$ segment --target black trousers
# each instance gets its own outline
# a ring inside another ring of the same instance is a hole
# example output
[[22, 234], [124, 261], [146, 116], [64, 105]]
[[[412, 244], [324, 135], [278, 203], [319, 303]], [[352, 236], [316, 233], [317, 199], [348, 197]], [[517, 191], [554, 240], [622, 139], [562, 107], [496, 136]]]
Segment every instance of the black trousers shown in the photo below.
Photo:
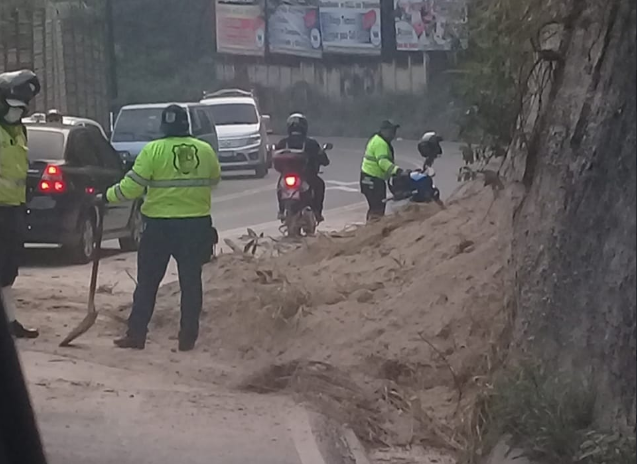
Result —
[[386, 197], [386, 190], [387, 186], [385, 180], [378, 178], [369, 176], [361, 172], [360, 183], [361, 191], [365, 197], [368, 203], [367, 221], [377, 219], [382, 217], [385, 215], [386, 205], [385, 201]]
[[199, 322], [202, 306], [202, 265], [210, 259], [213, 233], [211, 218], [207, 217], [176, 219], [159, 219], [145, 218], [145, 229], [142, 236], [138, 253], [138, 283], [134, 293], [132, 310], [128, 322], [128, 336], [140, 340], [145, 340], [148, 328], [154, 309], [158, 288], [165, 274], [171, 255], [177, 262], [181, 294], [181, 315], [179, 340], [196, 340], [199, 333]]
[[24, 208], [19, 206], [0, 206], [0, 287], [5, 287], [13, 285], [18, 275], [18, 271], [23, 252], [24, 228]]
[[[314, 212], [320, 215], [322, 215], [324, 204], [326, 185], [324, 181], [320, 176], [316, 175], [317, 176], [309, 176], [305, 179], [310, 187], [312, 194], [312, 202], [311, 206]], [[277, 198], [279, 205], [279, 212], [283, 212], [283, 206], [280, 197], [279, 191], [277, 188]]]

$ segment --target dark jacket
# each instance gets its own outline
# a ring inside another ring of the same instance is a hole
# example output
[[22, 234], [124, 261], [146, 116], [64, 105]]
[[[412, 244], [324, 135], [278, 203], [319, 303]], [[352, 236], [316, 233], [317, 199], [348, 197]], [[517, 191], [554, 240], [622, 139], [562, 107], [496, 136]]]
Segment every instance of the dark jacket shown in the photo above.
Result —
[[281, 150], [286, 148], [295, 149], [302, 149], [305, 145], [305, 152], [308, 157], [308, 165], [306, 174], [315, 176], [318, 175], [321, 166], [328, 166], [330, 161], [325, 152], [317, 141], [312, 138], [293, 134], [280, 140], [275, 146], [275, 150]]

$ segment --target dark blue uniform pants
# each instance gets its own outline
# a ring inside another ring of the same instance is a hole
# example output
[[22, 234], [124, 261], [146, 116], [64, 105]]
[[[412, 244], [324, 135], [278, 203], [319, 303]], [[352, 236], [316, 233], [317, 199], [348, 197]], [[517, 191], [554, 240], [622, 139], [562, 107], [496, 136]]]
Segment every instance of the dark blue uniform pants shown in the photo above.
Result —
[[128, 321], [128, 337], [145, 340], [149, 323], [153, 313], [158, 289], [166, 271], [171, 255], [177, 261], [181, 296], [181, 319], [179, 336], [180, 340], [196, 340], [199, 332], [199, 321], [202, 305], [202, 265], [209, 260], [212, 247], [212, 227], [210, 216], [198, 218], [170, 219], [161, 219], [145, 218], [145, 229], [142, 236], [138, 253], [138, 283], [134, 294], [132, 311]]

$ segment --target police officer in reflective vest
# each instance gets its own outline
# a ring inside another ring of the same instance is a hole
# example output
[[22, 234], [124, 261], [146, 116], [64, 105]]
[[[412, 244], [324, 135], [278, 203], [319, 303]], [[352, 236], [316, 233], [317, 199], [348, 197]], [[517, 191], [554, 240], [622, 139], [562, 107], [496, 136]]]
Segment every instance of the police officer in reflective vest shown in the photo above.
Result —
[[188, 351], [193, 349], [199, 333], [199, 320], [202, 307], [202, 265], [209, 260], [212, 248], [213, 232], [211, 217], [211, 191], [220, 179], [220, 167], [216, 153], [210, 145], [190, 135], [187, 110], [178, 105], [170, 105], [162, 113], [161, 129], [165, 137], [148, 144], [137, 157], [134, 165], [122, 181], [107, 190], [105, 202], [112, 203], [135, 199], [147, 192], [141, 209], [145, 225], [138, 252], [138, 277], [126, 336], [113, 342], [120, 348], [144, 349], [148, 325], [153, 313], [157, 291], [166, 271], [171, 255], [177, 262], [181, 293], [181, 319], [179, 335], [179, 351]]
[[38, 338], [38, 330], [25, 328], [15, 317], [16, 305], [12, 290], [12, 286], [17, 277], [23, 246], [25, 205], [26, 201], [26, 182], [28, 167], [26, 129], [21, 120], [27, 114], [29, 102], [40, 92], [40, 85], [37, 77], [32, 71], [24, 70], [8, 73], [0, 74], [0, 278], [1, 296], [13, 336], [20, 338]]
[[367, 145], [361, 168], [360, 184], [361, 190], [369, 205], [367, 216], [367, 221], [377, 220], [385, 215], [385, 205], [387, 181], [393, 176], [403, 172], [395, 163], [394, 149], [391, 143], [396, 136], [399, 125], [385, 119], [381, 124], [380, 131], [371, 138]]

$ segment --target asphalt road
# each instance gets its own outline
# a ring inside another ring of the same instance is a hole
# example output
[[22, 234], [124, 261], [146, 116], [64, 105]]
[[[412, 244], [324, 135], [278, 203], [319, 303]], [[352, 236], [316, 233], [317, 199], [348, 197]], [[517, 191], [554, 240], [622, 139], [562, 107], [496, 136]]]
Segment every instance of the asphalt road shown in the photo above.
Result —
[[[276, 195], [276, 182], [278, 178], [276, 171], [272, 170], [265, 179], [255, 179], [251, 173], [225, 173], [222, 181], [213, 194], [213, 218], [216, 226], [221, 232], [275, 221], [277, 208]], [[329, 221], [330, 211], [366, 201], [359, 190], [360, 166], [366, 143], [365, 139], [322, 138], [318, 141], [322, 143], [329, 141], [335, 146], [329, 153], [331, 164], [323, 170], [322, 176], [327, 185], [324, 217]], [[457, 186], [456, 175], [462, 161], [458, 143], [443, 143], [443, 156], [435, 161], [436, 183], [444, 200]], [[412, 169], [422, 167], [422, 159], [418, 153], [415, 141], [400, 140], [395, 142], [396, 161], [399, 166]], [[356, 221], [361, 218], [351, 218]], [[273, 137], [273, 141], [279, 138]]]

